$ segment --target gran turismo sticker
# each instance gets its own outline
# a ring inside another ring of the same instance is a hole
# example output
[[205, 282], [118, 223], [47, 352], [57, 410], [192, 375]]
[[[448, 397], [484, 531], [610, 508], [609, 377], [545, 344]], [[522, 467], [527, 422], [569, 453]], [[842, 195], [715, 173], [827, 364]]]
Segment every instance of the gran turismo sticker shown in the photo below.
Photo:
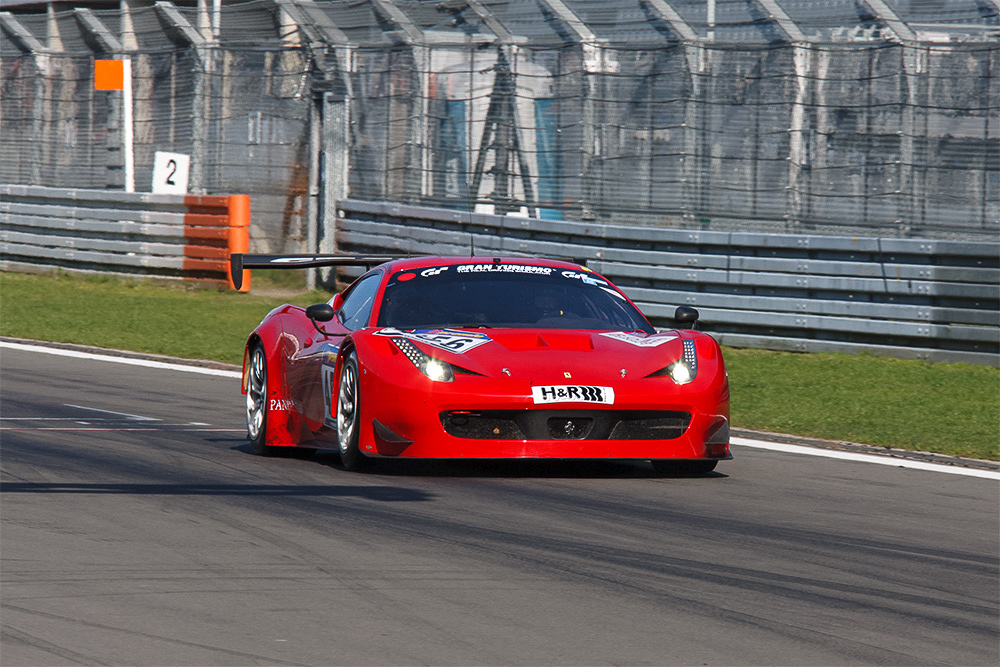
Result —
[[678, 336], [668, 335], [669, 336], [644, 337], [629, 333], [623, 332], [609, 332], [600, 335], [627, 343], [639, 347], [656, 347], [665, 343], [675, 340]]
[[457, 273], [515, 273], [545, 275], [551, 275], [554, 269], [549, 267], [517, 264], [467, 264], [457, 266]]
[[539, 404], [581, 402], [586, 403], [614, 404], [614, 388], [608, 387], [573, 385], [556, 385], [554, 386], [532, 386], [532, 393], [533, 403]]
[[394, 337], [401, 337], [405, 338], [458, 354], [463, 354], [491, 340], [487, 334], [449, 329], [436, 329], [405, 331], [394, 328], [387, 328], [380, 331], [375, 335]]

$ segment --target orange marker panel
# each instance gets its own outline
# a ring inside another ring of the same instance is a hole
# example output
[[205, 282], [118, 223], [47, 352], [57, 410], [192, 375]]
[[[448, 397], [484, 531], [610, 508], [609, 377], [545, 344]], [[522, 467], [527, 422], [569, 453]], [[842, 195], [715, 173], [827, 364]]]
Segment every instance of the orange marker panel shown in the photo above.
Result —
[[124, 90], [124, 68], [123, 61], [119, 60], [95, 60], [95, 90]]

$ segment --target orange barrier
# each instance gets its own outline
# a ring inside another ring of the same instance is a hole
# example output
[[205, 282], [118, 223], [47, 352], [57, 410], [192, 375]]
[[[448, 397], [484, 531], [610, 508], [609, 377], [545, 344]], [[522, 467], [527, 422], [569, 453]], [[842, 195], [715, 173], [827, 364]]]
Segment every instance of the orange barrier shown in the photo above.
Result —
[[[248, 254], [249, 250], [249, 230], [251, 214], [249, 195], [230, 195], [228, 204], [230, 225], [229, 248], [230, 253]], [[244, 292], [249, 291], [251, 282], [251, 275], [249, 270], [243, 270], [241, 287], [237, 291]], [[231, 288], [237, 289], [233, 283], [231, 273], [227, 270], [227, 279]]]
[[[216, 196], [212, 195], [188, 195], [183, 198], [186, 210], [184, 217], [184, 235], [185, 239], [183, 268], [189, 279], [200, 280], [224, 280], [235, 290], [229, 274], [229, 258], [231, 253], [247, 253], [249, 249], [250, 202], [249, 195]], [[250, 287], [250, 272], [246, 270], [240, 291], [248, 291]]]

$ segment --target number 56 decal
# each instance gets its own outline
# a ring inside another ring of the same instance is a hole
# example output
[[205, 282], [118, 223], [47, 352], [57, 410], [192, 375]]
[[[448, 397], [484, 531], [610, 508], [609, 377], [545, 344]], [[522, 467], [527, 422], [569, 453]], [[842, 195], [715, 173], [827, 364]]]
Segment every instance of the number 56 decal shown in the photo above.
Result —
[[393, 337], [403, 337], [415, 341], [421, 342], [434, 347], [459, 354], [463, 354], [491, 340], [486, 334], [447, 329], [440, 329], [404, 331], [393, 328], [387, 328], [377, 333], [377, 335]]

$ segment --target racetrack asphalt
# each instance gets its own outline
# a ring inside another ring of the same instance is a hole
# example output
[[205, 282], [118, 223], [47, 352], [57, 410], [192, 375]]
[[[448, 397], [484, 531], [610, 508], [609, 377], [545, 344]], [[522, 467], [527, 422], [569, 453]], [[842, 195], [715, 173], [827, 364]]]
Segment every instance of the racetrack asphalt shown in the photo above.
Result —
[[601, 665], [605, 664], [808, 665], [995, 665], [1000, 663], [1000, 487], [998, 480], [735, 446], [735, 458], [704, 479], [660, 476], [647, 464], [612, 462], [390, 462], [362, 475], [345, 472], [334, 453], [257, 458], [245, 442], [239, 381], [232, 374], [208, 375], [7, 348], [0, 349], [0, 665], [229, 665]]

